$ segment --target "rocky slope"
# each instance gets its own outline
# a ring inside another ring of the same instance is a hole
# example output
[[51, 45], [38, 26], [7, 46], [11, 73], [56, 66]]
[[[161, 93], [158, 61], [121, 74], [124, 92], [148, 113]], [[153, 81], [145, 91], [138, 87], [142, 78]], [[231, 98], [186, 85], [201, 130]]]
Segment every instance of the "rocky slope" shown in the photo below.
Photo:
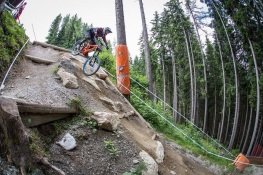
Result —
[[[212, 168], [204, 161], [180, 150], [176, 144], [163, 139], [161, 135], [155, 132], [146, 121], [142, 118], [122, 95], [117, 90], [111, 82], [102, 68], [93, 76], [87, 77], [82, 74], [81, 69], [83, 58], [79, 56], [73, 56], [66, 50], [36, 42], [27, 48], [24, 58], [15, 66], [10, 75], [1, 96], [22, 100], [31, 103], [45, 105], [49, 105], [55, 107], [67, 107], [69, 102], [73, 99], [79, 99], [83, 108], [88, 112], [84, 115], [76, 117], [70, 117], [62, 120], [33, 127], [27, 130], [32, 135], [37, 135], [34, 141], [41, 145], [43, 152], [48, 158], [50, 163], [57, 167], [66, 174], [78, 175], [83, 174], [121, 174], [130, 172], [144, 168], [144, 174], [152, 175], [157, 174], [165, 175], [172, 174], [188, 175], [193, 174], [197, 175], [222, 174], [218, 168]], [[67, 133], [71, 134], [75, 138], [77, 145], [74, 149], [67, 151], [56, 143]], [[55, 170], [49, 169], [44, 170], [40, 168], [31, 172], [37, 172], [37, 174], [54, 174]], [[92, 123], [93, 120], [97, 121], [97, 124]]]

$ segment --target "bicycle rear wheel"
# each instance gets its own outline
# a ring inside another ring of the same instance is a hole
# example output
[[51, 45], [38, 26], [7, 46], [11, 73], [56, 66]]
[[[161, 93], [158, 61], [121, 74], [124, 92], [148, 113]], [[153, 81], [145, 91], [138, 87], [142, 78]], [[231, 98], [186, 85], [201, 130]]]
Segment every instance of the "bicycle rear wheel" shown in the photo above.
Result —
[[73, 55], [78, 55], [79, 54], [81, 49], [82, 49], [84, 42], [83, 38], [82, 40], [79, 40], [73, 45], [71, 53]]
[[85, 62], [83, 65], [83, 72], [86, 76], [90, 76], [94, 74], [99, 70], [100, 66], [101, 63], [99, 58], [97, 57], [99, 56], [91, 56], [93, 57], [89, 57]]

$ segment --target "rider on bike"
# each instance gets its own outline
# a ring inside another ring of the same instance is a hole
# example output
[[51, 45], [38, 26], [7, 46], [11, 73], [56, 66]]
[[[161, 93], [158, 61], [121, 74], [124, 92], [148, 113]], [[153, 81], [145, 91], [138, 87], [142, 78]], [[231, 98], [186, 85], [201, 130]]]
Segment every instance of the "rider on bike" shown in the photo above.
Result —
[[89, 44], [92, 45], [98, 45], [96, 41], [99, 39], [97, 38], [102, 38], [105, 46], [107, 50], [109, 49], [108, 44], [106, 39], [106, 35], [113, 32], [111, 30], [109, 27], [104, 27], [106, 28], [89, 28], [86, 32], [85, 36], [85, 40], [89, 40], [90, 41]]

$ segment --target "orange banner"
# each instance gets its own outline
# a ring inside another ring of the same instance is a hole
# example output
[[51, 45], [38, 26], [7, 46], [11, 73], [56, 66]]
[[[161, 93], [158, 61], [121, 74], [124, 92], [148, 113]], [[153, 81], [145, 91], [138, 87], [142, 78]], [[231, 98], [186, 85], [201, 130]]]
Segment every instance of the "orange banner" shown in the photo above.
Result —
[[127, 45], [117, 45], [116, 48], [116, 67], [117, 83], [117, 87], [119, 91], [123, 94], [128, 95], [130, 94], [130, 78], [129, 67], [128, 50]]

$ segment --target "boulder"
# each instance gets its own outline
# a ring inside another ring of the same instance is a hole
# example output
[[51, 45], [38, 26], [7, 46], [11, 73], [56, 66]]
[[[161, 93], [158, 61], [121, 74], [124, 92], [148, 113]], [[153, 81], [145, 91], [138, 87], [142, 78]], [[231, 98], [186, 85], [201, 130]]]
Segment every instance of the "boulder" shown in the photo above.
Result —
[[115, 102], [110, 99], [106, 97], [100, 97], [100, 101], [101, 100], [107, 104], [111, 106], [111, 107], [115, 112], [119, 112], [122, 111], [122, 107], [123, 109], [122, 104], [123, 103], [121, 103], [117, 101], [115, 101]]
[[62, 68], [60, 68], [57, 73], [60, 77], [62, 79], [63, 85], [67, 88], [71, 89], [75, 89], [79, 87], [77, 79], [77, 77], [71, 73], [67, 72]]
[[88, 77], [86, 76], [82, 73], [77, 75], [83, 80], [91, 85], [96, 89], [101, 92], [101, 89], [100, 88], [93, 77], [91, 76]]
[[142, 159], [143, 160], [145, 164], [147, 169], [143, 171], [142, 175], [158, 175], [158, 165], [155, 161], [148, 153], [143, 150], [143, 152], [142, 150], [139, 154]]
[[108, 76], [106, 72], [105, 74], [105, 72], [101, 67], [96, 73], [97, 77], [103, 80], [105, 80]]
[[102, 129], [109, 131], [113, 131], [117, 130], [119, 123], [120, 125], [119, 115], [116, 113], [100, 112], [94, 112], [94, 114], [90, 117], [95, 120], [96, 120], [96, 123], [97, 121], [99, 127]]
[[162, 163], [164, 158], [164, 148], [161, 142], [159, 141], [157, 141], [157, 145], [155, 153], [156, 153], [156, 158], [157, 156], [156, 161], [158, 163]]

